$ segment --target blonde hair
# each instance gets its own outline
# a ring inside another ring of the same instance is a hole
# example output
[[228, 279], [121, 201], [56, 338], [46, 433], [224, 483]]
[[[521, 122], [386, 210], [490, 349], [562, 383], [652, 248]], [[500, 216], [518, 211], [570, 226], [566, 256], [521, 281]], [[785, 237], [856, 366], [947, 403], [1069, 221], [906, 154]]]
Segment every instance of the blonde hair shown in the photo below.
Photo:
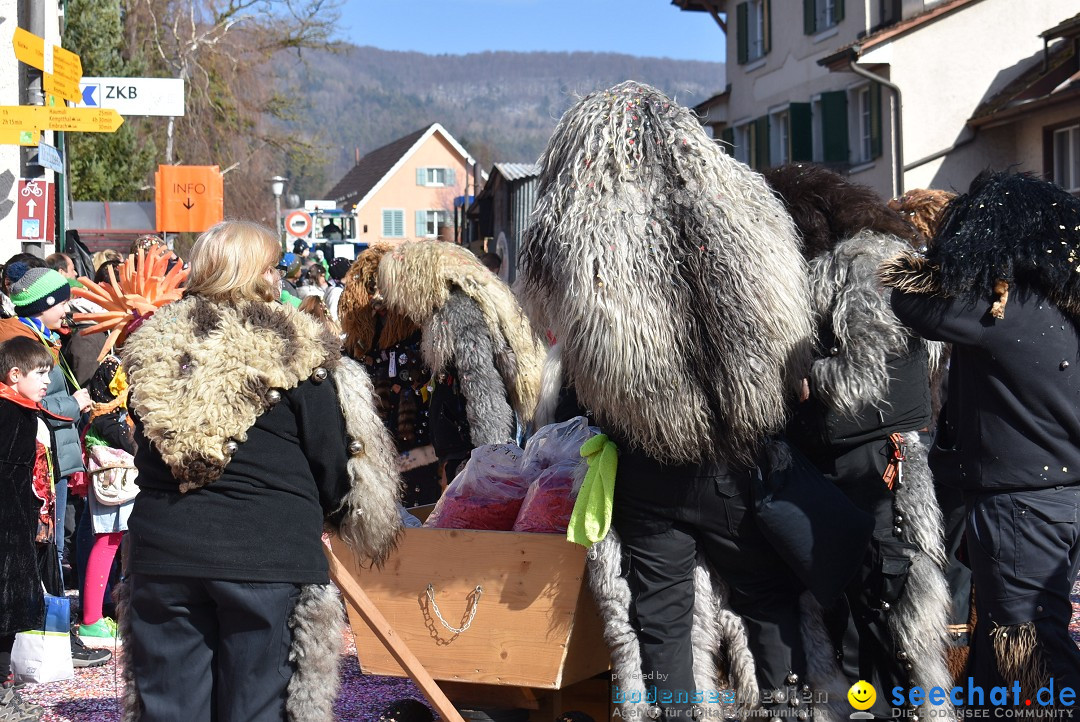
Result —
[[328, 309], [322, 297], [317, 295], [312, 295], [303, 299], [298, 308], [298, 310], [311, 316], [320, 321], [326, 328], [332, 334], [336, 337], [340, 337], [342, 332], [340, 327], [330, 314]]
[[210, 300], [228, 302], [278, 300], [274, 287], [264, 277], [267, 270], [274, 267], [281, 253], [281, 246], [273, 231], [261, 224], [242, 220], [227, 220], [214, 225], [199, 236], [190, 253], [191, 272], [187, 285], [187, 294], [201, 296]]
[[113, 249], [106, 249], [95, 253], [92, 257], [92, 263], [96, 272], [104, 263], [110, 261], [123, 262], [123, 256], [117, 251]]

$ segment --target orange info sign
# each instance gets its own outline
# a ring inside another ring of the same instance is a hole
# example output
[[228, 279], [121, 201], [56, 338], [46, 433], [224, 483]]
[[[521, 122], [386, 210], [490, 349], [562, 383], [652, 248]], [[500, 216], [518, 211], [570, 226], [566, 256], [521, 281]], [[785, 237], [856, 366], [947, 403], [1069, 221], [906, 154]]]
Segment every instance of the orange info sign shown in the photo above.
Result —
[[156, 183], [156, 218], [158, 232], [201, 232], [224, 219], [223, 197], [223, 177], [218, 166], [184, 166], [160, 165], [155, 177]]

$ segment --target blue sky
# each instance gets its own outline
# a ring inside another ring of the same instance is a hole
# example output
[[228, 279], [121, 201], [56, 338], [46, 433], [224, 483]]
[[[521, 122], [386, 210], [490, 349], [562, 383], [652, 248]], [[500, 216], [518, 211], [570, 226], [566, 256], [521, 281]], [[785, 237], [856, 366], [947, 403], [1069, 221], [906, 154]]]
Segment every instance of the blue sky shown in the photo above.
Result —
[[724, 35], [707, 13], [681, 11], [667, 0], [343, 0], [340, 39], [359, 45], [372, 45], [383, 49], [458, 54], [488, 50], [617, 52], [640, 56], [713, 61], [724, 60]]

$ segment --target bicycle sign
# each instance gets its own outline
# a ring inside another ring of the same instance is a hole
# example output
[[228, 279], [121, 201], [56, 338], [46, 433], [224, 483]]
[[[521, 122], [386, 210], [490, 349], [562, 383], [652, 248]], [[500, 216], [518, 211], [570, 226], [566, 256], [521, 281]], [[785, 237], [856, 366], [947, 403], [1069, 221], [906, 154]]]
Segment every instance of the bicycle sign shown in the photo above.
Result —
[[17, 204], [17, 240], [50, 243], [55, 242], [55, 196], [53, 183], [40, 178], [33, 179], [20, 179], [19, 184]]

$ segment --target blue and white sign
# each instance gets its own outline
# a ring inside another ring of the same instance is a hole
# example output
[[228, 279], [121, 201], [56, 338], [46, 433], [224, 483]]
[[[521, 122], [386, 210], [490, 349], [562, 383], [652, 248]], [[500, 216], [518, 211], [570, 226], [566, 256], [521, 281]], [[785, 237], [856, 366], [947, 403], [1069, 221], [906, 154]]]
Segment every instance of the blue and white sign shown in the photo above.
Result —
[[122, 78], [84, 77], [80, 81], [82, 100], [76, 107], [113, 109], [123, 116], [152, 116], [179, 117], [185, 115], [185, 88], [183, 79], [159, 78]]
[[52, 170], [58, 173], [64, 173], [64, 166], [61, 154], [57, 148], [42, 141], [39, 141], [38, 148], [38, 164], [45, 168]]

